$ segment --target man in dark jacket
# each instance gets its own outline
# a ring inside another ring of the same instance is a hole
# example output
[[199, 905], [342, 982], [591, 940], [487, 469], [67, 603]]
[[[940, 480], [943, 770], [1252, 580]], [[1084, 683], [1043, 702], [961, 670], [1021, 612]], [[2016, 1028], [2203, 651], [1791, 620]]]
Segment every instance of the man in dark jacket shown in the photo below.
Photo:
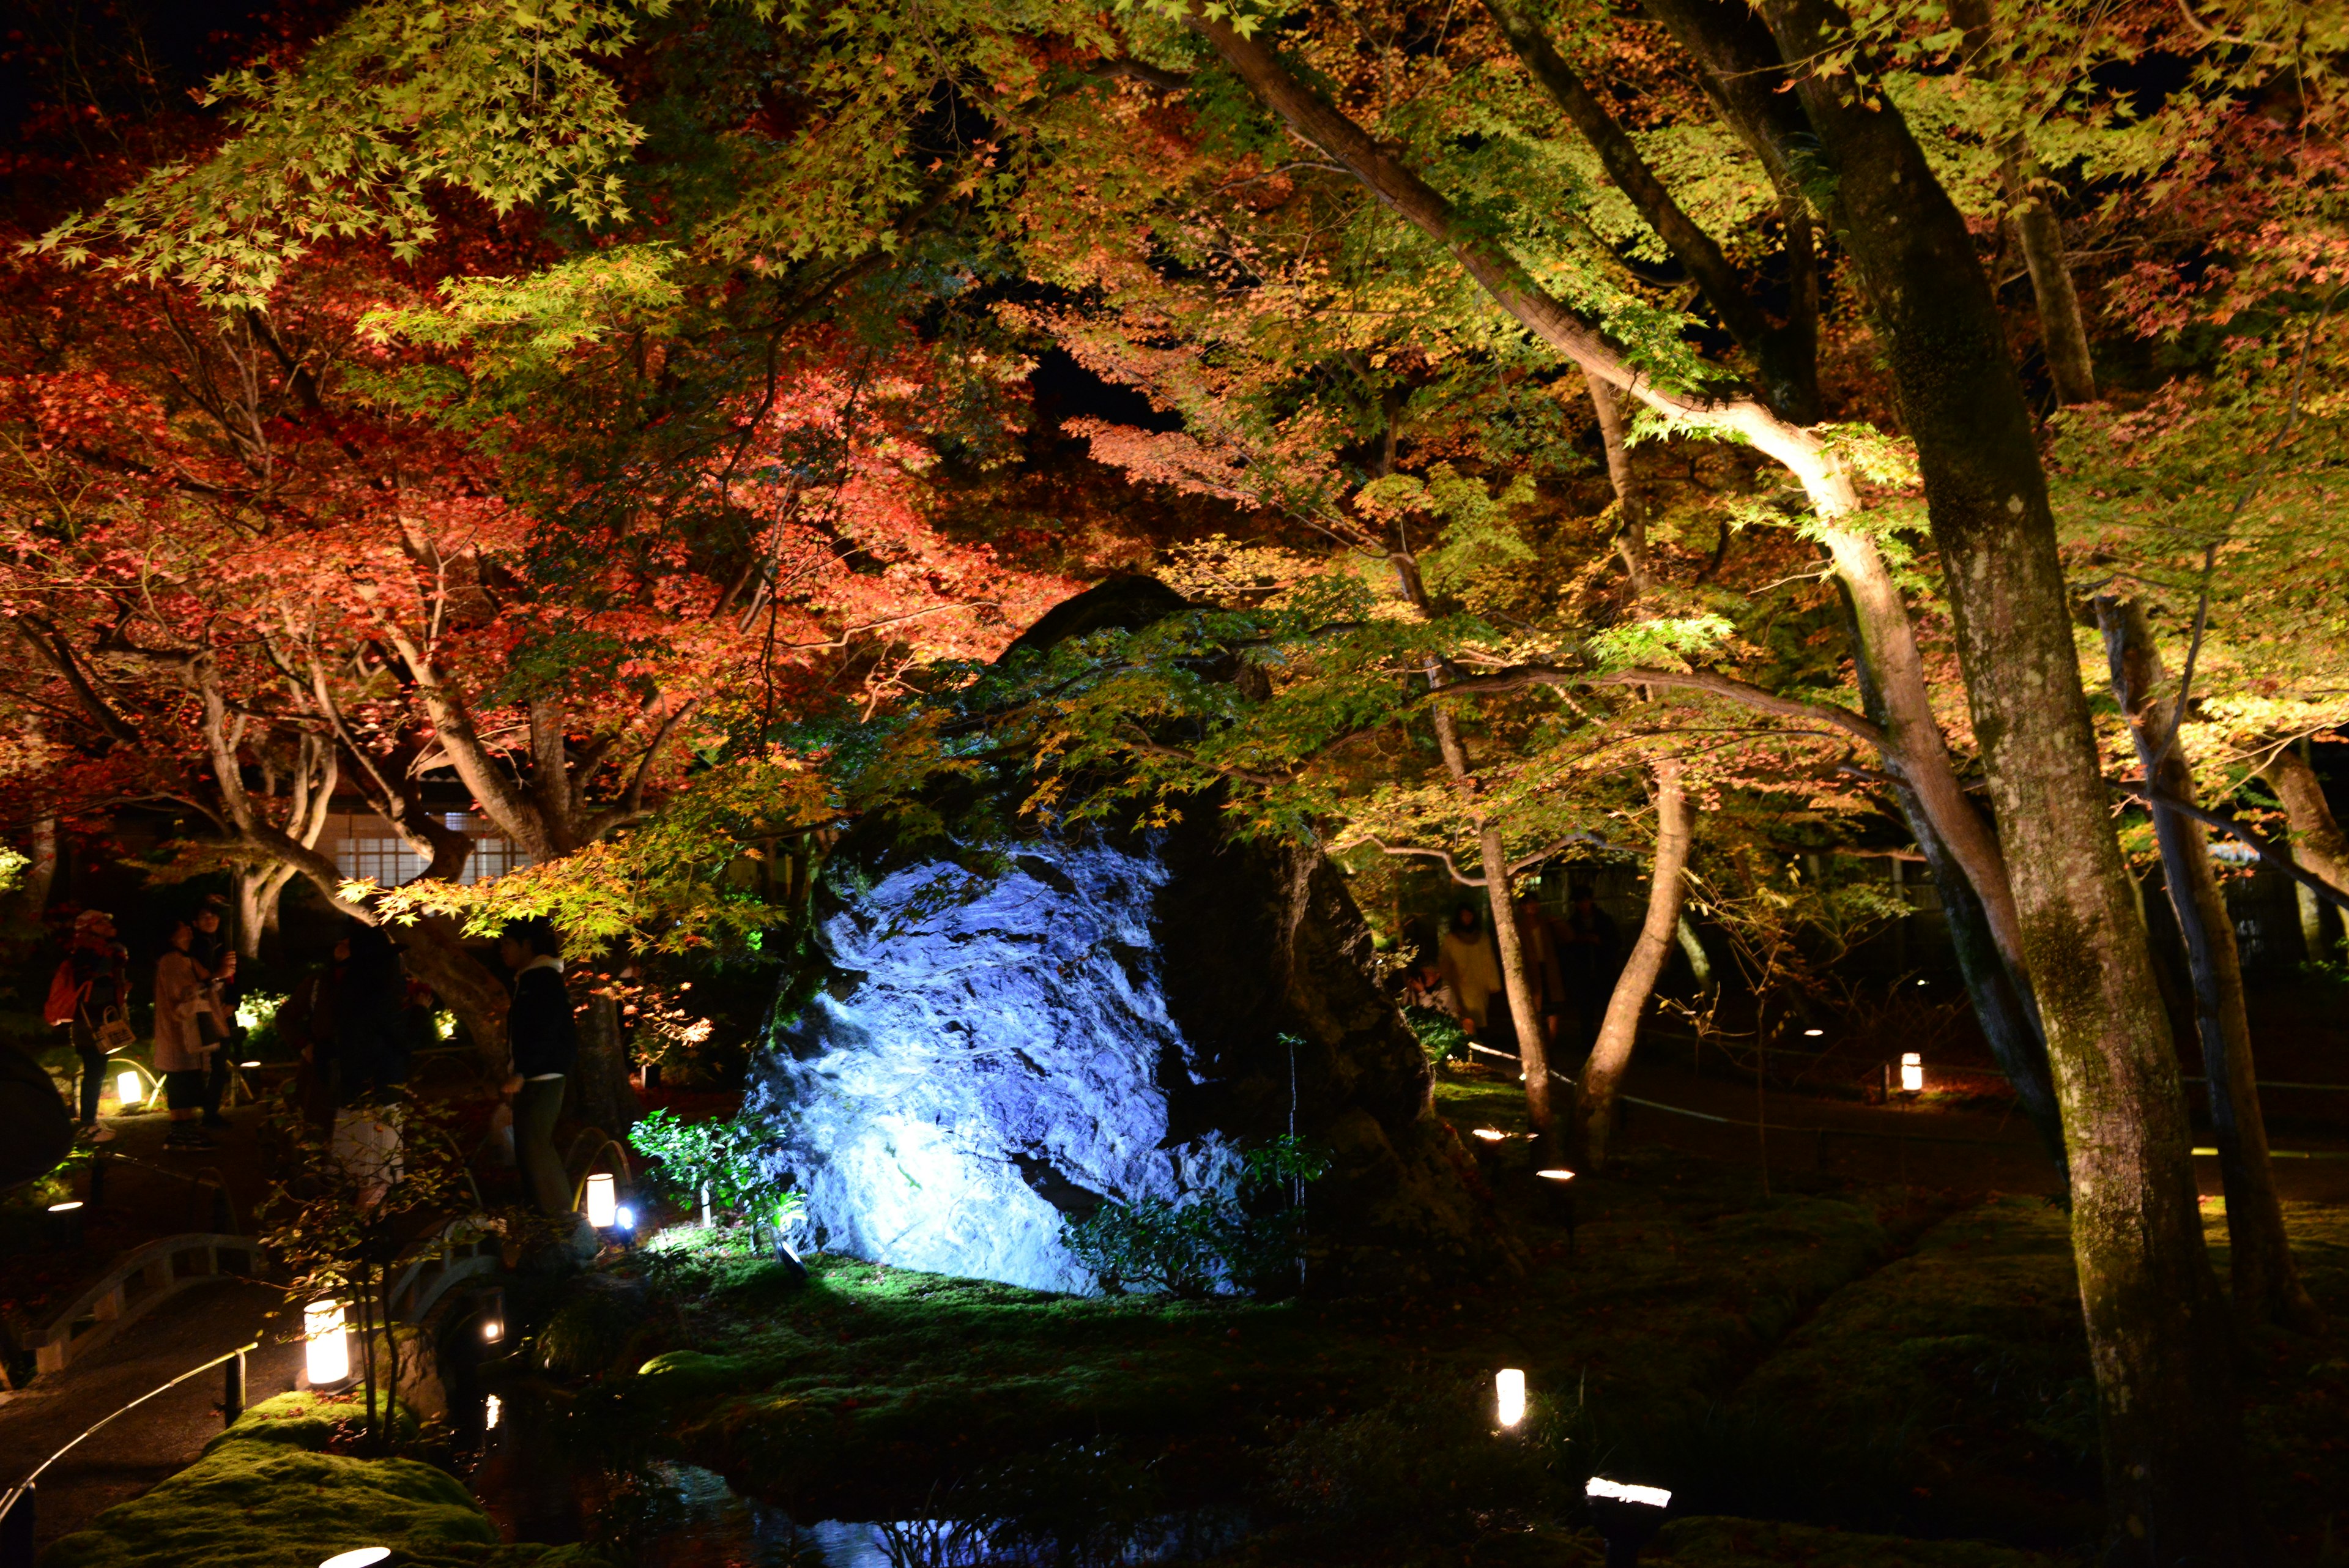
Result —
[[563, 979], [558, 940], [551, 922], [535, 919], [510, 924], [500, 940], [501, 957], [514, 973], [513, 994], [507, 1023], [512, 1069], [504, 1090], [512, 1097], [516, 1157], [537, 1208], [549, 1217], [567, 1213], [572, 1207], [569, 1184], [554, 1144], [554, 1129], [563, 1104], [565, 1082], [577, 1049], [572, 1003]]

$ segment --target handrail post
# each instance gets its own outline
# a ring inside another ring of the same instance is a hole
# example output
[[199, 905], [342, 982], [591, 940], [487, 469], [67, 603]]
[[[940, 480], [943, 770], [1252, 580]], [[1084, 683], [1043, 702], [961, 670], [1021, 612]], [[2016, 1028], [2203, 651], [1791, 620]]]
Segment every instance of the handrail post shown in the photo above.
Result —
[[246, 1353], [240, 1349], [225, 1365], [222, 1407], [224, 1427], [233, 1427], [243, 1413], [246, 1390]]
[[32, 1484], [26, 1484], [16, 1492], [0, 1521], [0, 1568], [34, 1568], [36, 1490]]

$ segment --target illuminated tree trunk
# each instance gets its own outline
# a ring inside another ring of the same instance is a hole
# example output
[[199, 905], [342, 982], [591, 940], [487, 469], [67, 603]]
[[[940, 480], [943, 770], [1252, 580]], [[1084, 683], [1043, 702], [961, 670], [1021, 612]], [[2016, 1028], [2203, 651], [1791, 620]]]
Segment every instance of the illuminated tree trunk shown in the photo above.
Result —
[[[2106, 1561], [2118, 1568], [2194, 1562], [2220, 1568], [2245, 1563], [2254, 1538], [2224, 1303], [2204, 1247], [2182, 1083], [2117, 844], [2079, 669], [2035, 430], [2005, 343], [2004, 326], [1965, 224], [1897, 111], [1845, 74], [1793, 76], [1832, 190], [1833, 219], [1872, 306], [1908, 431], [1915, 441], [1976, 732], [1983, 752], [2020, 917], [2023, 953], [2044, 1024], [2072, 1158], [2074, 1250], [2099, 1400], [2109, 1538]], [[1764, 0], [1761, 10], [1781, 59], [1816, 59], [1848, 36], [1841, 15], [1820, 0]], [[1713, 5], [1711, 27], [1752, 26], [1750, 12]]]
[[[1976, 883], [1976, 873], [1960, 859], [1905, 774], [1891, 770], [1891, 788], [1921, 853], [1933, 874], [1963, 985], [1986, 1041], [2068, 1189], [2068, 1159], [2044, 1036], [2020, 963], [1999, 940]], [[1855, 625], [1852, 628], [1855, 673], [1868, 716], [1884, 722], [1885, 702], [1868, 643]], [[1959, 798], [1952, 806], [1978, 818], [1970, 801]], [[1847, 589], [1845, 605], [1856, 615], [1856, 608]]]
[[1646, 497], [1640, 488], [1628, 452], [1626, 413], [1614, 389], [1599, 377], [1585, 375], [1596, 411], [1611, 484], [1617, 497], [1622, 526], [1617, 542], [1635, 597], [1646, 597], [1653, 585], [1649, 558]]
[[[2059, 400], [2065, 404], [2093, 403], [2096, 396], [2091, 358], [2076, 291], [2065, 254], [2059, 220], [2042, 189], [2043, 174], [2025, 133], [2019, 130], [2008, 136], [2001, 148], [2002, 178], [2010, 208], [2010, 221], [2026, 263], [2041, 327], [2043, 349]], [[2000, 74], [1993, 50], [1994, 14], [1991, 0], [1953, 0], [1950, 15], [1965, 32], [1968, 53], [1992, 80]]]
[[[2273, 741], [2276, 749], [2261, 774], [2283, 805], [2292, 834], [2293, 858], [2301, 867], [2334, 888], [2349, 892], [2349, 840], [2331, 811], [2321, 783], [2301, 745]], [[2301, 924], [2309, 960], [2323, 960], [2327, 950], [2324, 907], [2314, 893], [2304, 886], [2296, 888]]]
[[1555, 1112], [1539, 996], [1533, 985], [1525, 961], [1525, 947], [1514, 900], [1505, 840], [1499, 822], [1488, 817], [1480, 826], [1480, 848], [1497, 954], [1515, 1026], [1521, 1068], [1525, 1076], [1529, 1122], [1545, 1141], [1555, 1141]]
[[605, 992], [591, 989], [577, 1018], [578, 1046], [570, 1085], [574, 1113], [614, 1137], [623, 1137], [641, 1112], [629, 1079], [627, 1054], [616, 1002]]
[[[2156, 801], [2149, 804], [2169, 895], [2187, 952], [2214, 1134], [2225, 1192], [2234, 1304], [2245, 1323], [2280, 1322], [2307, 1333], [2321, 1333], [2324, 1320], [2298, 1276], [2283, 1224], [2256, 1085], [2238, 945], [2201, 826]], [[2113, 688], [2151, 789], [2189, 805], [2195, 804], [2195, 782], [2168, 718], [2175, 704], [2164, 699], [2162, 674], [2142, 606], [2106, 596], [2094, 601], [2107, 651]]]
[[1594, 1170], [1605, 1164], [1620, 1084], [1633, 1054], [1639, 1020], [1649, 1002], [1681, 922], [1685, 872], [1692, 837], [1693, 814], [1682, 785], [1679, 760], [1666, 758], [1654, 763], [1658, 835], [1650, 891], [1641, 929], [1614, 988], [1580, 1086], [1579, 1115], [1585, 1158]]

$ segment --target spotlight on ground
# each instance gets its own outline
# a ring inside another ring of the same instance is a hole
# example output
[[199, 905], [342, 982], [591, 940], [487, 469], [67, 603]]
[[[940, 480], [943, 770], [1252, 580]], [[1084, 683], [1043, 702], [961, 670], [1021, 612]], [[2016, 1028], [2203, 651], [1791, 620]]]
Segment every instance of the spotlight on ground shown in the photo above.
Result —
[[1593, 1476], [1586, 1483], [1586, 1497], [1594, 1526], [1607, 1542], [1606, 1568], [1635, 1568], [1640, 1550], [1653, 1539], [1664, 1521], [1671, 1493], [1661, 1488], [1619, 1483], [1606, 1478]]
[[392, 1554], [392, 1549], [386, 1546], [369, 1546], [340, 1553], [325, 1560], [319, 1564], [319, 1568], [369, 1568], [386, 1562]]

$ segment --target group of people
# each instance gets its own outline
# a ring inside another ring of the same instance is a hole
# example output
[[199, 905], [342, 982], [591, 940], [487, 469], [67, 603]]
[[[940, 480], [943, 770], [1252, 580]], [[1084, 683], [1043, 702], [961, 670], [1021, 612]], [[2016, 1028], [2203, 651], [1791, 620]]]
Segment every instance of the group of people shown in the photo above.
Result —
[[[1563, 916], [1554, 915], [1530, 896], [1516, 905], [1518, 940], [1529, 986], [1538, 1002], [1545, 1045], [1553, 1051], [1586, 1055], [1596, 1036], [1619, 963], [1619, 930], [1588, 885], [1576, 884]], [[1493, 1050], [1516, 1054], [1516, 1028], [1494, 937], [1478, 906], [1463, 903], [1432, 951], [1423, 953], [1407, 981], [1406, 1003], [1451, 1013], [1469, 1034]]]
[[[207, 1128], [226, 1125], [221, 1106], [231, 1070], [226, 1048], [236, 1037], [233, 994], [238, 954], [223, 929], [224, 904], [213, 898], [171, 923], [154, 975], [155, 1020], [153, 1066], [171, 1122], [166, 1148], [199, 1151], [215, 1147]], [[67, 1027], [80, 1066], [78, 1119], [85, 1136], [96, 1142], [112, 1138], [98, 1114], [109, 1056], [108, 1032], [127, 1018], [130, 992], [130, 958], [109, 913], [90, 909], [77, 916], [66, 957], [51, 989], [51, 1021]]]
[[[409, 978], [398, 950], [384, 929], [354, 922], [335, 941], [330, 959], [304, 975], [275, 1013], [279, 1039], [300, 1062], [297, 1093], [305, 1118], [322, 1133], [336, 1133], [348, 1108], [387, 1101], [408, 1078], [414, 1052], [430, 1028], [430, 993]], [[235, 1023], [238, 952], [223, 929], [224, 902], [214, 898], [170, 925], [152, 973], [153, 1068], [170, 1119], [166, 1150], [204, 1150], [216, 1147], [209, 1130], [228, 1125], [221, 1108], [240, 1031]], [[533, 1204], [548, 1215], [565, 1213], [571, 1207], [569, 1180], [553, 1141], [578, 1041], [552, 923], [531, 919], [510, 926], [500, 942], [501, 956], [514, 980], [507, 1031], [511, 1060], [502, 1095], [510, 1104], [515, 1157]], [[115, 1137], [98, 1116], [112, 1052], [130, 1041], [131, 957], [109, 913], [92, 909], [78, 914], [49, 996], [48, 1018], [67, 1031], [79, 1064], [78, 1119], [86, 1138], [105, 1142]]]

